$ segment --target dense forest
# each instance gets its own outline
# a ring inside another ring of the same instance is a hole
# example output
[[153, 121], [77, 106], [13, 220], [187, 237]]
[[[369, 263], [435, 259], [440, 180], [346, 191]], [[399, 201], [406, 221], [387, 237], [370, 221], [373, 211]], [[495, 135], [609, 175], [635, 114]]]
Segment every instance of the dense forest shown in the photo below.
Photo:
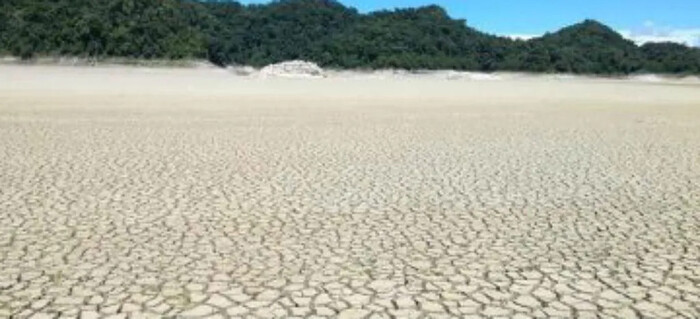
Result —
[[37, 56], [75, 56], [95, 58], [122, 57], [145, 59], [206, 59], [220, 66], [235, 64], [259, 66], [291, 59], [302, 59], [316, 62], [325, 67], [355, 68], [451, 69], [488, 71], [505, 70], [512, 71], [617, 74], [644, 72], [687, 74], [700, 74], [700, 49], [672, 43], [645, 44], [639, 47], [600, 22], [588, 20], [528, 41], [510, 39], [487, 34], [471, 28], [464, 20], [453, 19], [439, 6], [430, 6], [362, 14], [333, 0], [283, 0], [264, 5], [242, 5], [233, 1], [157, 0], [2, 0], [0, 4], [0, 55], [13, 55], [28, 59]]

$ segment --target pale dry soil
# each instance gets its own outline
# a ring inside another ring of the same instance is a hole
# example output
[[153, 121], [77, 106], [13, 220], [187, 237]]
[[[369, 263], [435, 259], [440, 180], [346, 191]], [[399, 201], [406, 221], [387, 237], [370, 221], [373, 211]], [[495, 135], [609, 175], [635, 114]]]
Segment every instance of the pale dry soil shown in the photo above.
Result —
[[140, 318], [144, 317], [217, 318], [691, 318], [700, 317], [700, 85], [586, 79], [521, 78], [501, 81], [451, 81], [428, 77], [380, 79], [363, 76], [312, 80], [238, 78], [223, 71], [104, 68], [18, 67], [0, 66], [0, 318]]

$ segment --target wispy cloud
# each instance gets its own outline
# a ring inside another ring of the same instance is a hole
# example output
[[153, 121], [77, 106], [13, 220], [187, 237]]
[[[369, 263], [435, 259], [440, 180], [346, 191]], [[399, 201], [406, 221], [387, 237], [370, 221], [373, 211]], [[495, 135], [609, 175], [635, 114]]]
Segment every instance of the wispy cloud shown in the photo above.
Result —
[[[660, 26], [651, 21], [647, 21], [640, 28], [617, 30], [622, 36], [640, 45], [649, 42], [674, 42], [696, 47], [700, 47], [700, 28], [675, 28], [667, 26]], [[526, 40], [541, 36], [541, 34], [509, 34], [504, 36], [509, 38]]]
[[700, 47], [700, 28], [675, 28], [668, 26], [661, 26], [656, 24], [652, 21], [647, 21], [641, 27], [629, 30], [619, 30], [620, 33], [627, 38], [639, 44], [650, 42], [675, 42], [685, 44], [691, 46], [696, 46]]
[[528, 40], [542, 35], [524, 34], [507, 34], [509, 35], [504, 35], [505, 37], [516, 40]]

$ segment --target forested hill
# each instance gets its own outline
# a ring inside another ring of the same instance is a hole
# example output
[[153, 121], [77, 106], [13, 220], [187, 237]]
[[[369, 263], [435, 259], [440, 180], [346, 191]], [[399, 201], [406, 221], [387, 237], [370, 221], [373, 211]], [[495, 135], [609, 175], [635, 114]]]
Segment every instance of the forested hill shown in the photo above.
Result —
[[469, 27], [465, 21], [450, 18], [442, 7], [434, 6], [362, 14], [333, 0], [284, 0], [265, 5], [244, 5], [227, 1], [163, 0], [1, 0], [0, 5], [0, 55], [12, 55], [28, 58], [36, 56], [129, 57], [143, 59], [207, 59], [218, 65], [239, 64], [258, 66], [291, 59], [311, 60], [327, 67], [354, 68], [454, 69], [490, 71], [503, 70], [513, 71], [621, 74], [644, 72], [687, 74], [700, 74], [700, 49], [669, 43], [636, 45], [603, 24], [588, 20], [529, 41], [513, 40], [484, 33]]

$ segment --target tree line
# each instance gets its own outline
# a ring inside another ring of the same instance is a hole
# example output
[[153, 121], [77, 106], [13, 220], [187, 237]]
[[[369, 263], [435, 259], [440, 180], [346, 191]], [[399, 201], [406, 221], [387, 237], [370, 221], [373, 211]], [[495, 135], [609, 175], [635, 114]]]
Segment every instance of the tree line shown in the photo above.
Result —
[[123, 57], [143, 59], [205, 59], [222, 66], [234, 64], [258, 66], [293, 59], [314, 61], [325, 67], [354, 68], [450, 69], [488, 71], [562, 72], [600, 74], [627, 74], [641, 72], [684, 74], [700, 74], [700, 49], [673, 43], [657, 43], [638, 46], [599, 22], [587, 20], [544, 36], [525, 41], [486, 34], [468, 26], [466, 21], [449, 17], [445, 10], [436, 5], [363, 14], [332, 0], [282, 0], [263, 5], [244, 5], [233, 1], [155, 0], [3, 0], [0, 6], [0, 54], [18, 56], [27, 59], [37, 56]]

